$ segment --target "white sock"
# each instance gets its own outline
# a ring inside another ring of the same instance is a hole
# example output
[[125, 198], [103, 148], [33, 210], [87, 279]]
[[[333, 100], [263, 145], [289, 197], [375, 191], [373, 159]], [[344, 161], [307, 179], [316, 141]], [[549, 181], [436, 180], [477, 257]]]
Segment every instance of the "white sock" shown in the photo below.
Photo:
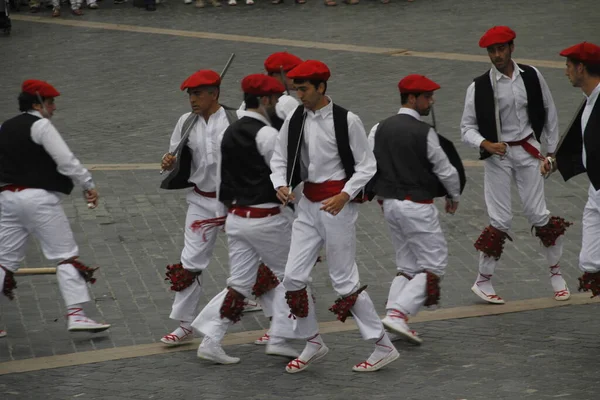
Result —
[[311, 359], [324, 345], [324, 343], [320, 334], [316, 334], [316, 335], [308, 339], [307, 340], [306, 345], [303, 351], [299, 357], [300, 360], [307, 361]]
[[382, 335], [375, 343], [375, 349], [373, 353], [369, 357], [367, 360], [367, 363], [372, 364], [376, 363], [386, 356], [395, 349], [386, 332], [384, 331]]
[[560, 267], [557, 263], [557, 265], [551, 266], [550, 269], [550, 278], [553, 289], [556, 292], [567, 289], [566, 283], [560, 272]]
[[479, 273], [477, 277], [476, 283], [475, 283], [481, 291], [487, 295], [495, 295], [496, 293], [492, 285], [491, 280], [491, 279], [493, 275], [489, 274], [483, 274]]
[[171, 334], [176, 336], [181, 339], [185, 336], [188, 335], [193, 334], [193, 330], [189, 321], [180, 321], [180, 326], [174, 330]]

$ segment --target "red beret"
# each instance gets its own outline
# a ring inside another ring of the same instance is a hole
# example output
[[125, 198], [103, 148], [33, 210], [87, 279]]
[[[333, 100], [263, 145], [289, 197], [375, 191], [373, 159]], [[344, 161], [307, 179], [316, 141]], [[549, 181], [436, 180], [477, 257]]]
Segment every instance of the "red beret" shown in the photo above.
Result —
[[221, 79], [219, 74], [211, 70], [199, 70], [190, 76], [182, 83], [180, 88], [182, 91], [188, 88], [193, 88], [201, 86], [219, 86], [221, 82]]
[[496, 44], [507, 43], [516, 38], [516, 34], [513, 30], [506, 26], [494, 26], [485, 33], [481, 38], [478, 45], [482, 48], [486, 48]]
[[293, 79], [318, 80], [323, 81], [327, 81], [331, 74], [329, 69], [326, 64], [316, 60], [306, 60], [298, 65], [290, 71], [288, 72], [287, 77]]
[[298, 57], [294, 55], [287, 52], [278, 52], [272, 54], [265, 60], [264, 64], [265, 70], [269, 73], [279, 73], [282, 66], [285, 73], [289, 71], [301, 63], [303, 61]]
[[562, 56], [574, 59], [585, 63], [592, 64], [600, 64], [600, 46], [587, 42], [582, 42], [561, 51], [560, 54]]
[[284, 85], [278, 79], [262, 74], [253, 74], [245, 77], [241, 82], [242, 90], [245, 93], [260, 96], [265, 96], [284, 93], [285, 89]]
[[418, 93], [431, 92], [440, 89], [440, 86], [436, 83], [424, 76], [423, 75], [411, 74], [402, 79], [399, 83], [398, 86], [400, 93], [404, 94], [413, 93]]
[[22, 92], [34, 95], [38, 94], [42, 97], [47, 98], [60, 96], [60, 94], [53, 86], [48, 83], [44, 81], [38, 80], [25, 80], [22, 85]]

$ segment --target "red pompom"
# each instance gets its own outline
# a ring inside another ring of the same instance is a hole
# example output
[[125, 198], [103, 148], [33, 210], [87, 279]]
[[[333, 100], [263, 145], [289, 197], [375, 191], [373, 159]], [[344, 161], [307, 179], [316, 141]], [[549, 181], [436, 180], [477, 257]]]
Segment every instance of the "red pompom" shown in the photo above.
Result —
[[197, 278], [202, 272], [193, 272], [183, 268], [182, 263], [177, 264], [169, 265], [166, 267], [167, 271], [165, 280], [170, 281], [171, 285], [170, 289], [177, 292], [181, 291], [189, 287]]
[[17, 284], [13, 272], [8, 270], [1, 266], [0, 267], [5, 271], [5, 275], [3, 285], [3, 294], [11, 300], [15, 299], [14, 298], [14, 289], [18, 288], [17, 287]]
[[263, 263], [261, 263], [258, 268], [257, 278], [255, 283], [252, 289], [252, 294], [257, 297], [261, 296], [275, 288], [279, 285], [279, 280], [275, 274]]
[[440, 278], [436, 275], [428, 271], [426, 273], [426, 300], [424, 305], [428, 307], [438, 304], [440, 299], [441, 291], [439, 283], [440, 283]]
[[77, 269], [80, 274], [86, 282], [93, 284], [97, 281], [93, 276], [94, 272], [98, 269], [98, 267], [94, 268], [89, 267], [85, 265], [79, 261], [77, 261], [77, 257], [71, 259], [60, 262], [59, 265], [66, 264], [70, 264]]
[[308, 301], [308, 297], [307, 293], [306, 288], [295, 291], [286, 291], [286, 301], [290, 309], [291, 313], [295, 316], [300, 318], [304, 318], [308, 316], [308, 308], [309, 306]]
[[235, 323], [239, 321], [243, 315], [245, 297], [240, 293], [236, 291], [230, 287], [228, 287], [228, 291], [220, 309], [220, 317], [228, 319]]
[[583, 292], [592, 291], [592, 298], [600, 294], [600, 272], [592, 273], [586, 272], [579, 279], [578, 277], [579, 282], [579, 286], [578, 291], [585, 291]]
[[492, 257], [498, 260], [502, 254], [505, 241], [507, 238], [512, 242], [512, 238], [505, 233], [490, 225], [485, 228], [477, 240], [474, 245], [475, 248], [490, 257]]
[[367, 288], [367, 285], [365, 285], [352, 294], [342, 298], [338, 298], [333, 306], [328, 309], [337, 315], [337, 319], [343, 322], [349, 317], [351, 316], [351, 310], [357, 300], [359, 294]]
[[541, 227], [533, 227], [532, 230], [535, 228], [535, 236], [539, 237], [545, 247], [550, 247], [555, 245], [558, 238], [565, 233], [567, 228], [572, 225], [572, 223], [564, 220], [563, 218], [553, 216], [545, 226]]

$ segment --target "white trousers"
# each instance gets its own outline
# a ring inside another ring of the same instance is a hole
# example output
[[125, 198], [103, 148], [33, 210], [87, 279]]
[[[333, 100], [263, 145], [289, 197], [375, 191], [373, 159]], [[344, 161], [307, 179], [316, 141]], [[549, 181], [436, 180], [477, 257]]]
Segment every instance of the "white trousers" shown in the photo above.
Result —
[[[286, 291], [294, 291], [306, 288], [309, 293], [310, 274], [320, 251], [324, 244], [330, 277], [333, 288], [339, 296], [346, 296], [355, 292], [360, 286], [358, 268], [355, 261], [356, 244], [355, 225], [358, 214], [357, 204], [349, 203], [335, 216], [320, 210], [323, 205], [319, 202], [311, 202], [304, 196], [299, 200], [297, 217], [293, 224], [290, 252], [287, 261], [283, 286]], [[362, 336], [367, 340], [382, 337], [383, 327], [370, 298], [366, 292], [362, 292], [351, 311], [354, 316]], [[271, 329], [273, 335], [291, 339], [305, 339], [318, 333], [318, 325], [313, 303], [309, 299], [309, 312], [307, 317], [294, 319], [293, 330], [287, 329], [274, 320]], [[280, 312], [275, 305], [275, 313]], [[286, 311], [289, 315], [289, 309], [286, 304]]]
[[[256, 282], [258, 267], [261, 260], [266, 264], [281, 281], [283, 277], [291, 239], [292, 211], [286, 208], [280, 214], [263, 218], [246, 218], [229, 214], [226, 223], [226, 229], [228, 240], [230, 268], [230, 276], [227, 281], [227, 285], [248, 298], [252, 296], [252, 288]], [[204, 308], [192, 324], [193, 328], [198, 332], [220, 342], [232, 323], [229, 319], [220, 317], [220, 309], [227, 293], [227, 288], [214, 297]], [[288, 329], [293, 330], [292, 322], [285, 311], [286, 302], [285, 297], [285, 290], [276, 290], [283, 285], [279, 284], [277, 288], [266, 293], [258, 299], [262, 306], [266, 316], [281, 319], [283, 324], [289, 325]], [[274, 303], [279, 303], [277, 309], [282, 311], [278, 315], [274, 314]]]
[[[192, 231], [191, 226], [194, 221], [211, 219], [225, 214], [223, 207], [216, 198], [209, 198], [190, 191], [186, 197], [188, 205], [184, 231], [184, 247], [181, 254], [181, 260], [183, 268], [195, 272], [200, 272], [207, 268], [210, 262], [220, 227], [214, 227], [204, 230]], [[192, 285], [185, 289], [175, 293], [172, 309], [170, 316], [172, 320], [191, 322], [198, 315], [200, 298], [202, 293], [201, 275]]]
[[588, 200], [584, 208], [582, 226], [582, 245], [579, 258], [579, 266], [582, 271], [594, 273], [600, 271], [600, 190], [596, 191], [590, 183], [588, 194]]
[[[59, 262], [78, 256], [78, 248], [67, 218], [61, 205], [61, 198], [57, 194], [40, 189], [28, 189], [17, 192], [5, 191], [0, 193], [0, 264], [9, 271], [16, 272], [24, 259], [28, 239], [31, 234], [39, 241], [43, 254], [48, 260]], [[90, 301], [90, 296], [84, 279], [71, 264], [62, 264], [57, 266], [57, 281], [63, 298], [67, 306], [84, 303]], [[4, 278], [0, 282], [0, 287], [4, 285]]]
[[406, 277], [398, 276], [394, 279], [390, 288], [386, 309], [396, 309], [408, 314], [415, 315], [425, 302], [426, 298], [426, 276], [425, 271], [429, 271], [440, 277], [444, 276], [448, 260], [447, 244], [439, 222], [438, 211], [434, 204], [421, 204], [406, 200], [385, 199], [383, 205], [384, 217], [388, 224], [396, 253], [396, 262], [397, 270], [413, 278], [409, 281]]
[[[491, 226], [510, 234], [512, 222], [511, 191], [511, 183], [514, 179], [523, 207], [523, 212], [530, 225], [540, 227], [548, 224], [550, 213], [547, 208], [544, 192], [544, 179], [540, 173], [539, 168], [540, 161], [528, 153], [520, 146], [510, 146], [507, 155], [503, 158], [495, 155], [486, 159], [484, 165], [484, 188], [485, 200]], [[541, 250], [544, 254], [550, 266], [556, 265], [562, 254], [562, 238], [559, 238], [556, 245], [549, 248], [541, 246]], [[479, 271], [483, 274], [493, 274], [496, 266], [496, 260], [492, 257], [487, 257], [482, 252], [480, 256]], [[528, 141], [539, 150], [540, 146], [539, 142], [533, 137]]]

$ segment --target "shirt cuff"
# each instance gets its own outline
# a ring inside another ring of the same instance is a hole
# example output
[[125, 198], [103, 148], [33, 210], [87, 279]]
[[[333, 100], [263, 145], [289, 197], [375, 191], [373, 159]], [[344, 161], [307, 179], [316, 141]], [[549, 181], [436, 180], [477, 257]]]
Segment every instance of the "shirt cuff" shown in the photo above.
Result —
[[274, 189], [276, 190], [280, 187], [285, 186], [287, 187], [287, 182], [285, 182], [285, 180], [279, 177], [271, 177], [271, 180], [273, 184]]
[[83, 189], [87, 191], [95, 188], [96, 187], [94, 181], [91, 179], [88, 180], [82, 184]]

